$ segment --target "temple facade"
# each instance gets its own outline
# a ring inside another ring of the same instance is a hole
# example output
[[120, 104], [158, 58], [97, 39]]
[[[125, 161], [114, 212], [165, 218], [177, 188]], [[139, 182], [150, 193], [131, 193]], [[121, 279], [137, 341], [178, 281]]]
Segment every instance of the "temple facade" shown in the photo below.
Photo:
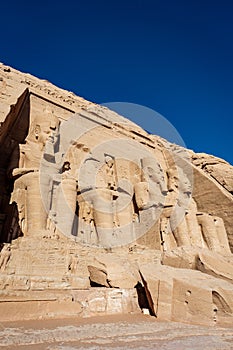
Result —
[[1, 246], [0, 257], [0, 320], [12, 320], [74, 316], [84, 317], [94, 315], [144, 312], [160, 319], [205, 324], [231, 324], [233, 319], [233, 271], [232, 267], [233, 235], [233, 167], [223, 160], [204, 154], [198, 154], [173, 144], [155, 135], [151, 135], [127, 119], [104, 107], [85, 100], [47, 82], [0, 64], [0, 242]]

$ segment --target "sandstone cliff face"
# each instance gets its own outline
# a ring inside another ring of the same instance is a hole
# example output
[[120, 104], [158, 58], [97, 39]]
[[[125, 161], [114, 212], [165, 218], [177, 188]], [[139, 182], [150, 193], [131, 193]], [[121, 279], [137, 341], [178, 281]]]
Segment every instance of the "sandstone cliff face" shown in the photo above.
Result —
[[44, 317], [85, 316], [100, 314], [143, 312], [162, 319], [205, 324], [231, 324], [233, 319], [233, 273], [232, 269], [233, 231], [233, 185], [232, 166], [220, 159], [204, 154], [197, 154], [171, 144], [157, 136], [149, 135], [137, 125], [109, 110], [76, 96], [49, 83], [0, 64], [0, 71], [0, 236], [1, 246], [0, 265], [1, 271], [0, 320], [25, 319]]

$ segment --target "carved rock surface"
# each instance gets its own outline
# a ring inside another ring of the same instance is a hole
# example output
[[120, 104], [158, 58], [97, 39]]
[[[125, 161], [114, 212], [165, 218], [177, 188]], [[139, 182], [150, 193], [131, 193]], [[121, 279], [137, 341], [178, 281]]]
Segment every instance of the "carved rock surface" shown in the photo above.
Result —
[[233, 274], [232, 270], [233, 232], [233, 175], [232, 166], [223, 160], [206, 154], [197, 154], [148, 133], [132, 122], [105, 107], [100, 106], [59, 88], [48, 82], [20, 72], [0, 63], [0, 280], [0, 321], [11, 320], [102, 315], [118, 313], [136, 313], [141, 312], [167, 320], [205, 324], [233, 325]]
[[232, 194], [233, 192], [233, 166], [231, 165], [227, 162], [221, 159], [207, 154], [201, 153], [197, 153], [192, 156], [193, 165], [194, 164], [202, 169], [220, 184], [229, 192]]

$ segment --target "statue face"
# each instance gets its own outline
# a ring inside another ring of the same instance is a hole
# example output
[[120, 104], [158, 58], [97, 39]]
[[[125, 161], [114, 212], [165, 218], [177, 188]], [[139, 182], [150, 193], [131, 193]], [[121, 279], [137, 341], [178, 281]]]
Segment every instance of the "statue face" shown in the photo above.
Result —
[[36, 140], [38, 140], [39, 136], [41, 132], [41, 129], [39, 125], [36, 125], [35, 130], [34, 128], [34, 132]]
[[114, 159], [110, 156], [105, 156], [105, 163], [110, 167], [112, 167], [114, 164]]
[[70, 164], [69, 162], [65, 162], [63, 166], [63, 172], [67, 171], [71, 169]]
[[32, 125], [34, 126], [30, 134], [30, 139], [34, 141], [35, 143], [35, 140], [39, 143], [44, 145], [50, 135], [54, 136], [58, 133], [60, 121], [59, 120], [53, 113], [53, 111], [45, 110], [44, 113], [38, 114], [40, 115], [35, 115]]
[[107, 166], [110, 168], [113, 168], [114, 162], [113, 164], [113, 160], [111, 160], [107, 162]]
[[145, 178], [147, 181], [158, 182], [158, 172], [157, 174], [156, 170], [149, 166], [150, 167], [147, 167], [143, 168], [143, 170]]

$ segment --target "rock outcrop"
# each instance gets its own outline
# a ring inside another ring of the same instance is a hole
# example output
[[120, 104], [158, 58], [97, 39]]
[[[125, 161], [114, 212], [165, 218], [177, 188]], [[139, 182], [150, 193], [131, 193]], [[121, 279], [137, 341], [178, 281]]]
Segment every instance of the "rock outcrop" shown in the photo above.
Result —
[[97, 105], [44, 81], [1, 64], [0, 71], [0, 239], [1, 246], [0, 259], [0, 320], [100, 315], [115, 313], [126, 313], [143, 312], [161, 319], [204, 324], [232, 324], [233, 318], [233, 254], [233, 167], [223, 160], [204, 154], [198, 154], [170, 143], [157, 136], [148, 134], [138, 126], [105, 107]]

